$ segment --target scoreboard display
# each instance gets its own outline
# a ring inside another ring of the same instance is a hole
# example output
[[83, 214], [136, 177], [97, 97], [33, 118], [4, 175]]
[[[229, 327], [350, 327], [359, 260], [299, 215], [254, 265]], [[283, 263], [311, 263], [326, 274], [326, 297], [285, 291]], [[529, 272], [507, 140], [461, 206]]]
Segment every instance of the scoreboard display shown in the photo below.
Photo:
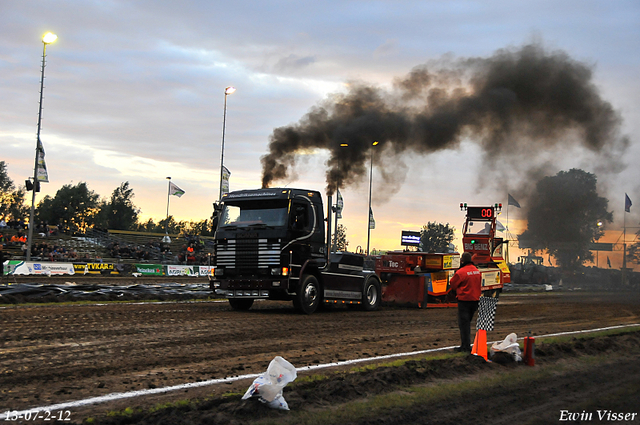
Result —
[[494, 218], [494, 207], [467, 207], [467, 216], [469, 219], [490, 220]]
[[404, 231], [403, 229], [401, 237], [401, 245], [404, 246], [419, 246], [420, 244], [421, 235], [420, 232], [412, 231]]

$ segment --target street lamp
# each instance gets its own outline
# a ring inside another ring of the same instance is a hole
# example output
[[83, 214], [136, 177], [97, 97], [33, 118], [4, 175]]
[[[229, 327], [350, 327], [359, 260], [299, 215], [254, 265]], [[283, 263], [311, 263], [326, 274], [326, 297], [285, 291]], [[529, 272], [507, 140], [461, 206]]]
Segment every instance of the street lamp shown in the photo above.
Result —
[[235, 92], [236, 90], [234, 87], [230, 86], [225, 88], [224, 106], [223, 121], [222, 142], [221, 155], [220, 178], [220, 182], [219, 201], [220, 203], [223, 193], [223, 180], [224, 158], [224, 150], [225, 134], [226, 124], [227, 96]]
[[39, 110], [37, 126], [37, 132], [36, 149], [34, 171], [33, 177], [32, 200], [30, 211], [30, 213], [27, 246], [26, 261], [30, 261], [31, 257], [31, 249], [33, 236], [36, 192], [39, 187], [38, 174], [38, 158], [40, 143], [40, 136], [42, 112], [43, 93], [46, 50], [47, 44], [52, 44], [57, 38], [58, 36], [48, 31], [42, 38], [43, 45], [43, 49], [41, 73], [41, 81], [39, 105]]
[[370, 149], [370, 170], [369, 199], [368, 206], [369, 208], [367, 216], [367, 225], [368, 229], [367, 234], [367, 246], [366, 255], [369, 256], [370, 238], [370, 233], [371, 227], [370, 223], [372, 190], [372, 178], [373, 156], [373, 147], [377, 146], [379, 142], [374, 140]]

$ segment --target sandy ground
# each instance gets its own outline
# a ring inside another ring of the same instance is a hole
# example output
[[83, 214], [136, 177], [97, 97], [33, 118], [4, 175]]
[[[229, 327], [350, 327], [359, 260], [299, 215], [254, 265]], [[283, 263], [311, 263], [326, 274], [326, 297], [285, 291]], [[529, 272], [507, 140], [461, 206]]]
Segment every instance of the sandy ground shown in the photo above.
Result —
[[[263, 372], [275, 355], [282, 356], [297, 367], [367, 357], [455, 345], [459, 343], [455, 309], [422, 309], [386, 306], [375, 312], [365, 312], [343, 308], [336, 308], [309, 316], [297, 314], [290, 303], [258, 301], [249, 312], [233, 312], [226, 302], [201, 301], [193, 302], [135, 303], [72, 305], [0, 305], [0, 411], [21, 410], [114, 393], [168, 386], [231, 376]], [[529, 294], [502, 294], [498, 306], [494, 331], [488, 333], [488, 341], [501, 340], [509, 333], [538, 335], [640, 322], [640, 295], [636, 293], [557, 292]], [[108, 411], [132, 406], [147, 407], [160, 402], [222, 394], [230, 390], [245, 392], [250, 380], [170, 393], [162, 396], [142, 397], [72, 409], [72, 420], [79, 422], [89, 416], [99, 416]], [[622, 367], [618, 372], [627, 375]]]

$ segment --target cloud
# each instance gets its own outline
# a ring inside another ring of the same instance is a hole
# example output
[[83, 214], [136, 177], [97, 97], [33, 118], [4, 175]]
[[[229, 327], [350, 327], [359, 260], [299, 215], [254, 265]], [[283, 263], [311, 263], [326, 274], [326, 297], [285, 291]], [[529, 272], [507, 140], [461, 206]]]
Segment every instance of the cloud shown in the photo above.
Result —
[[301, 57], [295, 54], [290, 54], [289, 56], [282, 58], [275, 64], [274, 69], [279, 72], [285, 72], [285, 73], [307, 67], [313, 64], [316, 60], [314, 56], [309, 56]]
[[[640, 132], [637, 40], [640, 3], [630, 0], [609, 3], [587, 0], [524, 2], [501, 1], [485, 2], [452, 1], [448, 2], [385, 1], [373, 2], [258, 2], [243, 0], [232, 2], [145, 0], [136, 2], [63, 0], [55, 2], [3, 2], [0, 53], [0, 147], [12, 178], [18, 182], [32, 173], [38, 105], [42, 45], [39, 38], [46, 31], [56, 32], [60, 39], [47, 50], [42, 132], [51, 176], [85, 181], [105, 197], [123, 180], [130, 179], [143, 212], [163, 217], [164, 202], [154, 192], [165, 192], [165, 167], [183, 169], [189, 196], [174, 204], [176, 213], [208, 216], [217, 194], [225, 86], [233, 85], [239, 90], [228, 98], [225, 163], [232, 171], [232, 189], [260, 186], [260, 156], [268, 152], [269, 137], [275, 129], [295, 123], [330, 93], [346, 93], [345, 81], [365, 81], [384, 90], [392, 89], [394, 77], [406, 75], [413, 67], [450, 53], [451, 57], [486, 58], [499, 48], [521, 43], [535, 33], [580, 62], [597, 65], [592, 82], [620, 115], [632, 146], [626, 151], [629, 162], [639, 162], [640, 152], [636, 147]], [[491, 166], [496, 173], [478, 190], [481, 166], [487, 163], [475, 146], [463, 138], [458, 149], [424, 157], [403, 158], [404, 185], [391, 191], [389, 196], [407, 203], [407, 207], [375, 210], [380, 224], [372, 236], [386, 234], [384, 222], [434, 221], [427, 211], [454, 211], [456, 201], [494, 197], [496, 184], [516, 179], [517, 166], [499, 162]], [[320, 155], [297, 170], [299, 179], [289, 184], [317, 187], [324, 178], [326, 156]], [[579, 149], [562, 152], [562, 165], [589, 164], [602, 160], [599, 155]], [[353, 210], [353, 218], [366, 221], [366, 190], [357, 185], [345, 191], [352, 203], [364, 197], [364, 207]], [[636, 166], [621, 171], [615, 185], [622, 194], [630, 182], [640, 181]], [[383, 185], [383, 173], [389, 173], [395, 157], [391, 154], [374, 167], [374, 182]], [[470, 163], [461, 168], [456, 157], [472, 156]], [[70, 183], [60, 179], [48, 185], [55, 193], [54, 185]], [[56, 145], [62, 139], [70, 145]]]

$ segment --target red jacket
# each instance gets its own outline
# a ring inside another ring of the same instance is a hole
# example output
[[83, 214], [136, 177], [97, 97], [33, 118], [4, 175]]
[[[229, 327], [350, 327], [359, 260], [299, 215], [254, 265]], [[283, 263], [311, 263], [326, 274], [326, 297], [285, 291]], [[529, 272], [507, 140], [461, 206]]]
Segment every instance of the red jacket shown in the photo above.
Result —
[[450, 280], [450, 284], [451, 290], [456, 292], [457, 298], [460, 301], [478, 301], [481, 295], [481, 282], [482, 280], [481, 275], [477, 268], [471, 263], [469, 263], [459, 269]]

